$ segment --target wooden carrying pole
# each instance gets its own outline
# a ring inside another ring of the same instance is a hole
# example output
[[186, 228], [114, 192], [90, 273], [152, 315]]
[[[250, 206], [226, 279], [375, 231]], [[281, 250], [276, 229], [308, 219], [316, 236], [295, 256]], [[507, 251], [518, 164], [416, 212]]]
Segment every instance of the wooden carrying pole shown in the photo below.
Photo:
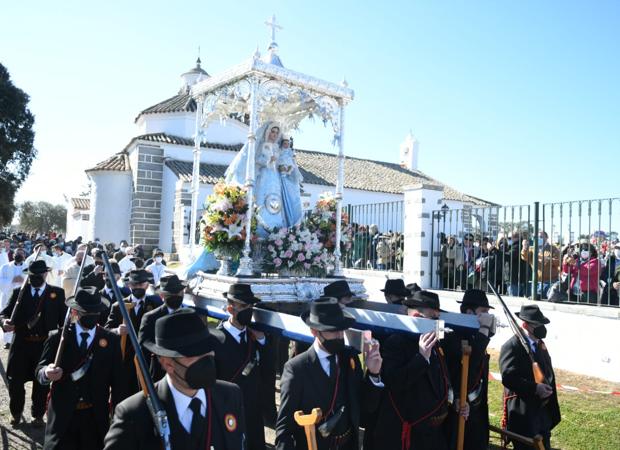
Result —
[[[467, 340], [462, 340], [461, 342], [462, 354], [461, 365], [462, 363], [459, 402], [459, 408], [462, 408], [467, 403], [468, 385], [469, 361], [472, 349]], [[457, 450], [463, 450], [464, 445], [465, 423], [465, 417], [459, 414], [458, 421]]]
[[310, 414], [306, 415], [303, 414], [303, 411], [296, 411], [294, 414], [294, 418], [298, 425], [302, 426], [304, 428], [307, 440], [308, 450], [318, 450], [316, 439], [316, 430], [315, 426], [322, 417], [322, 412], [320, 408], [314, 408]]
[[533, 438], [529, 438], [513, 432], [491, 425], [489, 425], [489, 430], [497, 433], [504, 437], [505, 437], [512, 441], [516, 441], [523, 444], [530, 446], [537, 450], [545, 450], [544, 442], [542, 436], [538, 435], [534, 436]]
[[[123, 360], [125, 359], [126, 349], [127, 339], [127, 335], [122, 335], [120, 338], [121, 351]], [[125, 302], [126, 308], [129, 314], [134, 307], [134, 306], [133, 302], [129, 301], [131, 302]], [[127, 324], [125, 320], [123, 320], [123, 324], [127, 325]]]

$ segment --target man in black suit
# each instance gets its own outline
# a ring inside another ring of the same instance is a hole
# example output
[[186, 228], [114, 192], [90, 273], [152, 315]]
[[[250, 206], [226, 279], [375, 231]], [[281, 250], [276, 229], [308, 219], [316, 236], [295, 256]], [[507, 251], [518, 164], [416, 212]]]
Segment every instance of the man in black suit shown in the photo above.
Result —
[[[114, 281], [109, 280], [107, 274], [104, 270], [103, 277], [105, 284], [103, 288], [99, 292], [102, 297], [108, 301], [107, 309], [102, 310], [100, 317], [99, 324], [103, 326], [105, 325], [108, 319], [112, 305], [116, 302], [113, 290], [113, 283], [117, 284], [121, 277], [121, 271], [117, 262], [110, 261], [110, 263], [114, 277]], [[131, 291], [127, 287], [123, 286], [119, 288], [122, 296], [127, 297], [131, 295]]]
[[25, 395], [24, 384], [29, 381], [33, 382], [31, 398], [32, 402], [31, 411], [33, 419], [32, 424], [37, 427], [44, 426], [43, 416], [45, 411], [48, 388], [40, 384], [34, 377], [36, 367], [42, 353], [44, 344], [49, 332], [62, 327], [66, 311], [64, 290], [58, 287], [46, 284], [46, 276], [49, 269], [44, 260], [36, 260], [31, 263], [28, 269], [29, 280], [14, 316], [14, 322], [9, 321], [16, 304], [20, 289], [15, 289], [8, 305], [0, 314], [4, 331], [15, 331], [14, 340], [9, 353], [7, 372], [10, 401], [10, 409], [12, 417], [11, 425], [16, 426], [20, 423], [25, 401]]
[[[382, 354], [384, 359], [382, 377], [385, 383], [385, 390], [374, 434], [374, 448], [388, 450], [444, 450], [448, 448], [443, 426], [448, 413], [451, 389], [445, 359], [434, 331], [423, 335], [405, 334], [392, 334], [385, 342]], [[408, 316], [437, 319], [440, 312], [439, 299], [436, 294], [426, 291], [418, 291], [402, 302], [408, 308]]]
[[83, 268], [83, 277], [80, 283], [80, 287], [87, 287], [91, 286], [99, 290], [103, 289], [105, 285], [105, 279], [104, 275], [105, 271], [102, 258], [103, 250], [96, 249], [93, 253], [94, 263]]
[[[162, 305], [161, 297], [154, 295], [146, 295], [146, 290], [152, 277], [147, 271], [141, 269], [132, 271], [128, 275], [127, 280], [132, 294], [124, 300], [128, 308], [133, 328], [138, 329], [145, 314]], [[135, 352], [127, 337], [127, 325], [123, 322], [123, 318], [118, 304], [116, 303], [111, 306], [110, 314], [104, 328], [110, 329], [121, 337], [121, 342], [125, 339], [123, 361], [128, 387], [127, 394], [130, 395], [139, 391], [140, 387], [138, 381], [134, 359]]]
[[[145, 344], [153, 354], [157, 355], [167, 375], [154, 386], [166, 412], [171, 432], [171, 449], [196, 450], [210, 449], [225, 450], [244, 450], [245, 428], [242, 395], [237, 385], [216, 379], [216, 370], [214, 356], [218, 338], [210, 333], [202, 318], [192, 308], [185, 308], [161, 318], [155, 324], [155, 342]], [[105, 450], [149, 450], [161, 448], [161, 441], [155, 430], [145, 397], [142, 393], [137, 393], [119, 404], [116, 408], [111, 427], [105, 439]]]
[[146, 348], [145, 342], [155, 342], [155, 324], [158, 319], [179, 310], [182, 306], [184, 291], [188, 284], [180, 281], [177, 275], [169, 275], [161, 278], [160, 282], [159, 295], [163, 301], [162, 305], [145, 314], [142, 318], [138, 335], [138, 339], [143, 351], [146, 362], [150, 365], [150, 372], [152, 379], [156, 381], [161, 379], [165, 374], [165, 372], [159, 363], [157, 356], [153, 354]]
[[[254, 295], [249, 284], [237, 283], [230, 286], [229, 291], [223, 294], [228, 303], [226, 310], [230, 315], [229, 319], [220, 323], [218, 329], [224, 337], [223, 341], [217, 351], [215, 356], [218, 378], [227, 381], [237, 384], [242, 390], [246, 417], [246, 426], [249, 450], [264, 450], [265, 446], [263, 412], [271, 411], [271, 424], [275, 424], [275, 385], [274, 358], [271, 344], [264, 333], [249, 328], [252, 318], [253, 306], [261, 300]], [[270, 401], [260, 394], [267, 391], [270, 395]]]
[[[460, 389], [461, 381], [462, 339], [467, 340], [471, 350], [467, 382], [468, 386], [467, 397], [469, 412], [465, 428], [464, 443], [464, 449], [470, 450], [487, 449], [489, 440], [488, 392], [489, 356], [486, 348], [495, 332], [495, 317], [488, 312], [493, 308], [489, 303], [485, 292], [478, 289], [468, 289], [464, 294], [460, 308], [461, 313], [476, 315], [480, 323], [480, 329], [472, 336], [464, 336], [457, 332], [447, 334], [441, 345], [444, 350], [451, 383], [455, 390]], [[460, 395], [456, 390], [454, 396], [455, 408], [450, 409], [448, 424], [451, 446], [456, 444], [459, 416], [457, 412]]]
[[103, 448], [103, 440], [108, 430], [110, 409], [109, 400], [111, 396], [112, 408], [124, 397], [125, 384], [119, 342], [119, 336], [97, 325], [100, 312], [108, 307], [107, 303], [93, 287], [79, 289], [75, 297], [68, 298], [67, 305], [79, 319], [67, 329], [64, 344], [64, 348], [58, 367], [54, 363], [62, 334], [62, 331], [52, 331], [45, 344], [43, 352], [37, 368], [37, 378], [42, 385], [53, 384], [48, 405], [44, 450], [71, 450], [90, 449], [94, 450]]
[[323, 415], [322, 424], [326, 429], [327, 436], [320, 432], [317, 433], [317, 445], [319, 450], [343, 449], [350, 450], [358, 448], [358, 431], [361, 413], [370, 413], [375, 410], [379, 402], [382, 385], [380, 374], [382, 362], [378, 344], [371, 344], [366, 352], [366, 360], [367, 375], [363, 374], [357, 352], [344, 346], [344, 333], [354, 322], [353, 317], [342, 309], [335, 298], [322, 298], [310, 304], [310, 310], [303, 313], [301, 317], [311, 330], [315, 340], [311, 347], [285, 364], [281, 380], [281, 400], [276, 429], [276, 449], [281, 450], [306, 450], [307, 445], [304, 429], [295, 423], [294, 414], [298, 409], [307, 414], [314, 408], [321, 408]]
[[[550, 440], [551, 430], [561, 421], [561, 416], [557, 396], [555, 377], [549, 354], [543, 341], [547, 331], [545, 325], [551, 322], [545, 317], [537, 305], [523, 305], [517, 316], [522, 320], [528, 346], [544, 375], [544, 383], [537, 383], [534, 378], [532, 362], [526, 350], [516, 335], [511, 338], [502, 346], [500, 354], [500, 368], [504, 387], [505, 411], [508, 430], [530, 438], [538, 434], [543, 437], [546, 450], [550, 448]], [[517, 442], [513, 442], [514, 448], [519, 449], [530, 448]]]
[[397, 279], [388, 279], [386, 280], [384, 289], [380, 289], [384, 294], [386, 302], [392, 304], [402, 304], [402, 302], [409, 294], [410, 296], [410, 291], [406, 287], [404, 281], [399, 278]]

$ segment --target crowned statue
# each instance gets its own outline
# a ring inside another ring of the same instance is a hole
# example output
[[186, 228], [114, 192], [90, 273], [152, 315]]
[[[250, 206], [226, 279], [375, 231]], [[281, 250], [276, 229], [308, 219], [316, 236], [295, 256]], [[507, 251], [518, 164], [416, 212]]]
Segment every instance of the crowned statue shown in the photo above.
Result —
[[[261, 237], [266, 237], [273, 228], [288, 227], [298, 224], [302, 219], [300, 186], [302, 176], [296, 163], [290, 139], [284, 137], [278, 124], [274, 122], [267, 122], [257, 130], [257, 135], [254, 166], [255, 180], [255, 188], [254, 192], [257, 210], [257, 219], [258, 223], [257, 234]], [[244, 186], [246, 181], [246, 172], [249, 147], [246, 143], [230, 164], [225, 173], [225, 184]]]

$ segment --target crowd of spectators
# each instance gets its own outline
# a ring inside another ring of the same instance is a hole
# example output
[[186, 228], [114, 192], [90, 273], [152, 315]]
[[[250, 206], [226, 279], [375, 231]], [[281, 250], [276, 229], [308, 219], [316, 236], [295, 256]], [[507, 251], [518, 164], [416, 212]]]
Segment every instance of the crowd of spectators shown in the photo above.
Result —
[[[436, 273], [441, 289], [460, 289], [477, 288], [489, 291], [487, 282], [494, 286], [499, 293], [514, 296], [526, 297], [558, 302], [568, 301], [580, 303], [619, 306], [618, 293], [620, 289], [620, 244], [619, 240], [602, 239], [598, 237], [585, 238], [565, 245], [551, 241], [545, 231], [539, 232], [537, 238], [538, 255], [534, 254], [534, 237], [523, 231], [516, 231], [510, 234], [501, 233], [495, 238], [465, 233], [461, 241], [455, 236], [441, 236], [441, 244]], [[533, 271], [537, 269], [537, 285], [532, 289]]]
[[371, 270], [387, 270], [402, 271], [403, 265], [404, 243], [404, 238], [402, 233], [394, 232], [390, 230], [386, 232], [381, 232], [376, 224], [367, 225], [352, 223], [352, 244], [349, 250], [343, 255], [343, 259], [345, 267], [349, 268]]

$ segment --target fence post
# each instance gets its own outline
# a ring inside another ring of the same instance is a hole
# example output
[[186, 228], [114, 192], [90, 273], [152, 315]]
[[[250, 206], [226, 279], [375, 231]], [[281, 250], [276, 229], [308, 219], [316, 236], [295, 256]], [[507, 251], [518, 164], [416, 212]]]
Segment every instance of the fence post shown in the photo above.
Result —
[[434, 264], [435, 260], [434, 256], [434, 252], [435, 234], [436, 234], [435, 227], [435, 220], [437, 212], [431, 210], [431, 230], [430, 253], [429, 264], [430, 283], [429, 287], [434, 288], [433, 280], [435, 272]]
[[539, 262], [538, 258], [539, 250], [538, 240], [539, 230], [539, 210], [540, 202], [534, 202], [534, 237], [533, 242], [534, 246], [533, 261], [532, 286], [532, 300], [539, 300], [537, 289], [538, 281], [538, 270]]

